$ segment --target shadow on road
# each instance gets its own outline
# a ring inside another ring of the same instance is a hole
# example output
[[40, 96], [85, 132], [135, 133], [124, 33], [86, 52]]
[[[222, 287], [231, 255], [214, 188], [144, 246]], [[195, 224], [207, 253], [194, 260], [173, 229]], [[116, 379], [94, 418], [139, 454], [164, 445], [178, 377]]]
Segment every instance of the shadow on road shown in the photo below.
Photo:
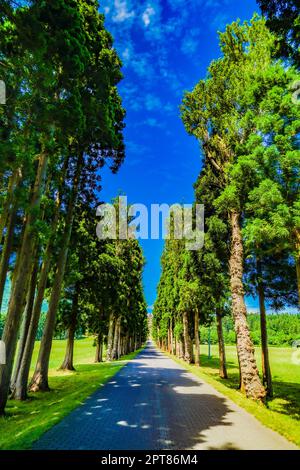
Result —
[[216, 426], [222, 425], [230, 426], [230, 411], [222, 397], [201, 393], [202, 384], [196, 377], [194, 378], [182, 368], [148, 344], [145, 350], [129, 363], [103, 387], [86, 400], [87, 401], [49, 431], [34, 445], [34, 449], [68, 449], [123, 450], [192, 449], [195, 445], [205, 441], [204, 431]]

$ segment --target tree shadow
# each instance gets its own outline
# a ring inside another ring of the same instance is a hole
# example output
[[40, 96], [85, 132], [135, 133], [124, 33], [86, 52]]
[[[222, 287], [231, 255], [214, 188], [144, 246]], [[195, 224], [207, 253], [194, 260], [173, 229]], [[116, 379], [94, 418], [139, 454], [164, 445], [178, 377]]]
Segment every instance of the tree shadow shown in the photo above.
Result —
[[228, 442], [219, 447], [214, 447], [212, 446], [208, 447], [208, 450], [240, 450], [239, 448], [230, 442]]
[[289, 416], [296, 420], [300, 421], [300, 384], [298, 383], [288, 382], [276, 380], [273, 380], [273, 384], [274, 396], [268, 400], [268, 405], [272, 410]]
[[172, 362], [170, 367], [166, 367], [166, 357], [150, 346], [123, 368], [104, 386], [87, 399], [84, 403], [46, 433], [34, 444], [33, 449], [102, 450], [132, 450], [191, 449], [196, 445], [206, 442], [205, 432], [216, 426], [230, 426], [230, 411], [225, 398], [217, 395], [210, 395], [201, 390], [204, 385], [185, 370]]

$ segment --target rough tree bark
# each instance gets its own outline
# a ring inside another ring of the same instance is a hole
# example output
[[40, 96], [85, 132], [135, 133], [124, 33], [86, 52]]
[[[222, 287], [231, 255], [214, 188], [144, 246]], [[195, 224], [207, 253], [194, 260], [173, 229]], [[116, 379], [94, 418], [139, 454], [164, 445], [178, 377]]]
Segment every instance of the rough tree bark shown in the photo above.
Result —
[[295, 249], [296, 255], [295, 253], [296, 272], [297, 278], [298, 296], [298, 302], [300, 307], [300, 232], [299, 230], [295, 230], [294, 234], [295, 244]]
[[18, 167], [18, 169], [14, 170], [11, 176], [10, 175], [7, 191], [7, 196], [2, 207], [2, 210], [0, 220], [0, 244], [3, 237], [3, 233], [4, 229], [7, 225], [12, 205], [14, 205], [15, 199], [15, 189], [19, 184], [21, 177], [21, 171]]
[[174, 341], [173, 326], [173, 322], [171, 318], [170, 323], [170, 333], [171, 351], [170, 351], [173, 356], [174, 353]]
[[192, 363], [192, 344], [189, 333], [189, 329], [188, 316], [187, 312], [183, 312], [183, 326], [184, 346], [184, 360], [188, 363]]
[[65, 222], [65, 229], [62, 242], [62, 247], [58, 258], [56, 271], [51, 292], [48, 311], [42, 339], [39, 352], [38, 358], [33, 376], [30, 383], [29, 389], [34, 392], [39, 391], [49, 391], [48, 376], [49, 362], [52, 344], [53, 334], [55, 326], [56, 314], [60, 298], [61, 291], [65, 270], [68, 253], [69, 243], [71, 235], [73, 223], [75, 207], [77, 198], [80, 177], [83, 161], [83, 156], [80, 156], [77, 163], [77, 167], [73, 179], [73, 185], [68, 206]]
[[223, 331], [222, 322], [222, 317], [221, 313], [218, 308], [216, 312], [217, 332], [218, 337], [219, 359], [219, 374], [221, 378], [226, 379], [228, 378], [227, 372], [225, 348]]
[[200, 346], [199, 327], [199, 313], [198, 309], [196, 309], [194, 319], [194, 326], [195, 346], [195, 364], [198, 366], [200, 366]]
[[25, 400], [27, 397], [27, 387], [31, 362], [34, 348], [35, 340], [37, 333], [40, 315], [49, 272], [51, 263], [59, 217], [59, 213], [62, 201], [62, 197], [65, 176], [69, 162], [68, 157], [65, 161], [61, 177], [61, 185], [56, 197], [55, 210], [51, 226], [51, 233], [44, 253], [42, 266], [40, 272], [38, 285], [35, 299], [33, 311], [21, 363], [16, 381], [15, 393], [14, 395], [16, 399]]
[[118, 360], [120, 358], [122, 354], [122, 350], [123, 340], [124, 339], [121, 335], [121, 329], [119, 326], [118, 336], [119, 334], [118, 340], [117, 357]]
[[171, 352], [171, 335], [170, 324], [168, 328], [167, 339], [167, 350], [170, 355]]
[[63, 362], [60, 368], [62, 370], [68, 370], [73, 371], [75, 370], [73, 362], [74, 350], [74, 343], [76, 330], [77, 326], [78, 308], [78, 292], [76, 288], [72, 304], [72, 309], [69, 327], [68, 330], [68, 336], [65, 355]]
[[15, 275], [4, 329], [2, 339], [6, 346], [6, 365], [0, 365], [0, 414], [3, 414], [7, 402], [14, 359], [20, 323], [26, 300], [26, 295], [35, 240], [32, 232], [37, 216], [40, 205], [41, 196], [45, 180], [47, 162], [48, 158], [46, 153], [42, 153], [39, 157], [38, 166], [29, 209], [23, 236], [21, 246], [16, 263], [17, 271]]
[[1, 256], [0, 269], [0, 312], [2, 304], [5, 285], [7, 275], [9, 266], [9, 262], [13, 244], [14, 232], [15, 225], [16, 221], [17, 211], [17, 202], [14, 206], [9, 216], [9, 217], [5, 239]]
[[181, 339], [178, 340], [179, 353], [178, 357], [181, 359], [184, 359], [185, 355], [185, 352], [184, 341]]
[[262, 266], [261, 261], [257, 258], [257, 266], [258, 282], [257, 280], [259, 302], [260, 314], [261, 339], [262, 357], [262, 367], [263, 383], [266, 388], [268, 398], [273, 396], [272, 378], [269, 357], [268, 343], [267, 328], [267, 324], [265, 302], [265, 297], [263, 281]]
[[96, 345], [95, 360], [95, 361], [93, 362], [98, 363], [102, 362], [103, 358], [103, 337], [102, 333], [99, 333], [97, 337]]
[[240, 226], [240, 217], [237, 211], [232, 211], [230, 218], [232, 234], [230, 260], [229, 260], [231, 292], [232, 298], [232, 310], [237, 340], [237, 351], [239, 360], [241, 375], [241, 379], [247, 397], [259, 400], [264, 400], [266, 395], [265, 390], [260, 380], [254, 353], [254, 347], [251, 339], [247, 321], [247, 312], [244, 299], [243, 276], [243, 245]]
[[107, 341], [107, 346], [106, 359], [107, 361], [111, 361], [112, 359], [113, 341], [114, 337], [114, 322], [115, 322], [113, 313], [111, 313], [109, 319], [109, 327]]
[[38, 251], [37, 249], [36, 258], [33, 266], [27, 298], [26, 308], [24, 314], [21, 330], [20, 340], [19, 341], [17, 358], [15, 362], [15, 365], [10, 387], [11, 389], [12, 398], [14, 398], [17, 378], [19, 373], [26, 344], [26, 342], [30, 325], [33, 311], [34, 299], [35, 297], [36, 285], [39, 267], [39, 260]]
[[119, 335], [120, 325], [121, 319], [119, 316], [116, 320], [115, 325], [113, 343], [112, 354], [112, 358], [113, 360], [117, 359], [118, 355]]

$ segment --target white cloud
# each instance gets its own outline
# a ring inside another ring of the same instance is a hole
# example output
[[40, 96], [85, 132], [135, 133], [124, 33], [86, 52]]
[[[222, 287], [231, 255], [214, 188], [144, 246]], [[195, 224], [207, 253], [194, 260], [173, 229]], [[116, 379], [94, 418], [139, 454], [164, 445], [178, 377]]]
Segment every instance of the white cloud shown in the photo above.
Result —
[[130, 47], [126, 47], [124, 51], [123, 51], [121, 55], [122, 55], [122, 57], [126, 64], [130, 59], [131, 57], [131, 50], [128, 48]]
[[156, 109], [161, 109], [162, 104], [160, 99], [159, 97], [152, 94], [147, 94], [145, 98], [145, 108], [149, 111], [158, 110]]
[[146, 27], [148, 27], [150, 25], [152, 17], [154, 16], [156, 12], [152, 6], [148, 6], [142, 15], [142, 19], [145, 26]]
[[112, 18], [113, 21], [117, 23], [121, 23], [135, 16], [135, 11], [133, 10], [129, 11], [129, 7], [127, 3], [127, 0], [115, 0], [114, 5], [115, 9], [115, 13]]
[[182, 52], [187, 55], [193, 55], [195, 52], [198, 46], [198, 41], [195, 39], [191, 37], [185, 37], [182, 43], [181, 48]]

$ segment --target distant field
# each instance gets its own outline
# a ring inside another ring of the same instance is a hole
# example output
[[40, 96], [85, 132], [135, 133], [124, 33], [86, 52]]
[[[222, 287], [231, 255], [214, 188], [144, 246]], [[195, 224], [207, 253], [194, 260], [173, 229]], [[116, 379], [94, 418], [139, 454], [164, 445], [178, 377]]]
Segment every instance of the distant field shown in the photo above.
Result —
[[[292, 360], [292, 354], [296, 351], [291, 348], [270, 347], [270, 358], [274, 389], [274, 397], [268, 401], [266, 408], [254, 402], [248, 400], [237, 390], [239, 378], [238, 364], [236, 350], [236, 346], [226, 346], [227, 361], [229, 380], [221, 380], [218, 375], [218, 348], [214, 345], [211, 347], [212, 355], [211, 359], [208, 359], [208, 345], [201, 345], [201, 367], [188, 366], [181, 361], [180, 362], [194, 373], [202, 377], [238, 404], [256, 416], [264, 424], [280, 433], [290, 440], [300, 446], [300, 350], [298, 350], [296, 358], [299, 363], [295, 365]], [[260, 348], [256, 348], [256, 357], [259, 369], [261, 370], [261, 361]]]
[[[126, 360], [134, 357], [135, 353], [125, 357], [121, 360], [110, 363], [93, 364], [95, 351], [92, 338], [75, 341], [75, 356], [74, 361], [76, 372], [68, 372], [56, 371], [62, 362], [64, 356], [66, 341], [62, 340], [54, 340], [50, 363], [50, 382], [51, 392], [31, 394], [28, 402], [9, 401], [6, 410], [7, 414], [4, 418], [0, 418], [0, 449], [23, 449], [30, 448], [31, 444], [42, 434], [79, 405], [102, 384], [109, 380], [118, 370], [126, 364]], [[33, 363], [34, 367], [40, 342], [36, 342]]]

